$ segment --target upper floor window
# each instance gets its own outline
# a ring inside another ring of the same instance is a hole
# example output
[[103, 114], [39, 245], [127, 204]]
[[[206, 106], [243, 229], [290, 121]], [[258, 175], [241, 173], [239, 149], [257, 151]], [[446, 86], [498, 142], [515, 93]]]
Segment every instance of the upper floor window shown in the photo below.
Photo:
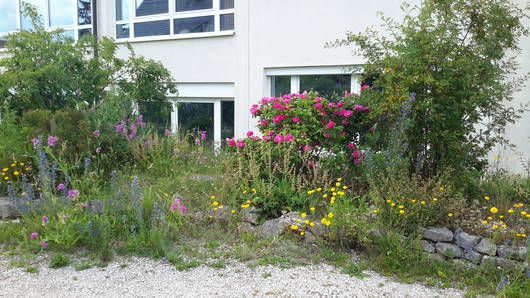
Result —
[[83, 36], [92, 32], [92, 0], [0, 0], [0, 48], [4, 47], [5, 41], [5, 34], [20, 30], [32, 30], [31, 20], [26, 16], [21, 14], [21, 10], [22, 3], [27, 3], [35, 6], [42, 19], [44, 25], [46, 29], [64, 29], [65, 35], [77, 40]]
[[115, 0], [116, 32], [116, 38], [121, 39], [134, 40], [134, 38], [159, 36], [190, 36], [184, 34], [199, 34], [234, 30], [234, 0]]

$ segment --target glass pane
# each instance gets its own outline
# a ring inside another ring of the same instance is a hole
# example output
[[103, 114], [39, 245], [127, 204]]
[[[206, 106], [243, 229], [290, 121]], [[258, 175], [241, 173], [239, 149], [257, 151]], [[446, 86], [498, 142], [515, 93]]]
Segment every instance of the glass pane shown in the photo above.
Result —
[[[30, 4], [36, 7], [39, 14], [41, 18], [41, 22], [43, 23], [43, 21], [45, 10], [45, 0], [24, 0], [23, 2]], [[30, 18], [24, 15], [22, 15], [21, 21], [22, 29], [28, 30], [33, 29], [32, 24]]]
[[285, 94], [290, 94], [291, 92], [291, 76], [275, 76], [273, 77], [272, 78], [272, 87], [271, 94], [273, 94], [273, 96], [278, 97]]
[[171, 110], [165, 109], [158, 103], [148, 102], [141, 102], [139, 105], [140, 114], [143, 116], [144, 121], [148, 123], [154, 127], [158, 133], [163, 134], [166, 129], [171, 129]]
[[220, 8], [223, 9], [230, 9], [234, 8], [234, 0], [221, 0]]
[[212, 141], [214, 132], [214, 103], [178, 103], [178, 127], [180, 132], [185, 133], [191, 133], [195, 134], [201, 131], [206, 131], [207, 140]]
[[135, 37], [153, 36], [160, 35], [169, 35], [170, 31], [170, 25], [169, 20], [160, 20], [162, 21], [157, 21], [138, 23], [134, 23], [134, 31]]
[[226, 138], [230, 138], [234, 136], [234, 101], [222, 101], [221, 104], [221, 114], [222, 112], [221, 121], [221, 140], [225, 140]]
[[130, 11], [130, 0], [116, 0], [116, 20], [128, 20], [130, 17], [129, 13]]
[[91, 29], [80, 29], [78, 32], [78, 39], [81, 39], [86, 36], [91, 34]]
[[0, 2], [0, 32], [6, 32], [13, 31], [17, 29], [16, 18], [16, 0], [4, 0]]
[[348, 74], [344, 75], [312, 75], [300, 76], [300, 92], [313, 90], [318, 92], [321, 96], [331, 101], [336, 101], [346, 92], [350, 92], [351, 88], [351, 75]]
[[67, 38], [72, 39], [70, 40], [75, 40], [75, 34], [74, 30], [68, 30], [64, 31], [60, 34]]
[[136, 16], [142, 16], [160, 14], [164, 13], [168, 13], [168, 0], [136, 0]]
[[91, 16], [92, 18], [91, 9], [91, 0], [78, 0], [78, 24], [81, 25], [86, 25], [91, 24]]
[[5, 47], [5, 45], [7, 42], [7, 40], [5, 38], [1, 37], [0, 38], [0, 49]]
[[129, 24], [122, 24], [120, 25], [116, 25], [116, 37], [117, 39], [124, 38], [129, 38], [130, 36], [130, 28]]
[[234, 14], [232, 13], [233, 14], [228, 14], [220, 15], [220, 28], [222, 31], [225, 30], [234, 30]]
[[49, 0], [49, 22], [50, 26], [58, 26], [73, 25], [73, 7], [74, 3], [70, 0]]
[[213, 7], [212, 0], [176, 0], [176, 11], [180, 12], [181, 11], [199, 10], [204, 9], [212, 9]]
[[195, 33], [200, 32], [210, 32], [214, 31], [214, 16], [205, 16], [203, 17], [199, 17], [179, 19], [174, 19], [174, 30], [175, 34]]

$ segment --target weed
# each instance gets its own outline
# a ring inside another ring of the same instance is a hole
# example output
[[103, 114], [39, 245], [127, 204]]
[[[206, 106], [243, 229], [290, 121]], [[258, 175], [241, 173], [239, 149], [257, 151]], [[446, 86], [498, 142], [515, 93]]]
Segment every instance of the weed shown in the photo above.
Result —
[[54, 268], [55, 269], [64, 267], [68, 266], [71, 262], [69, 257], [61, 253], [57, 253], [55, 254], [54, 254], [50, 263], [50, 268]]

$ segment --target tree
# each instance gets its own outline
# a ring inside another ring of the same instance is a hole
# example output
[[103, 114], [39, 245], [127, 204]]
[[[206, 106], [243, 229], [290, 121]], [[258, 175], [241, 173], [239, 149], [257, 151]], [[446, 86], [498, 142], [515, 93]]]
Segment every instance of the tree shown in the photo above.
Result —
[[373, 28], [361, 33], [347, 33], [347, 39], [336, 41], [333, 46], [354, 45], [357, 52], [366, 59], [365, 71], [373, 82], [373, 87], [365, 93], [376, 98], [376, 115], [396, 115], [403, 105], [412, 103], [407, 126], [404, 132], [406, 145], [404, 156], [409, 158], [409, 171], [431, 176], [448, 167], [458, 170], [482, 170], [485, 164], [483, 157], [497, 144], [506, 142], [503, 134], [506, 124], [515, 122], [523, 108], [515, 108], [508, 106], [513, 94], [529, 76], [516, 77], [517, 64], [513, 56], [521, 51], [518, 46], [520, 38], [528, 35], [528, 30], [523, 25], [522, 20], [528, 17], [529, 7], [519, 8], [507, 0], [424, 0], [421, 6], [402, 5], [406, 15], [402, 23], [382, 16], [389, 37], [382, 36]]
[[18, 32], [8, 36], [6, 46], [9, 56], [0, 60], [0, 102], [6, 103], [10, 109], [19, 113], [32, 109], [44, 109], [54, 111], [65, 108], [88, 109], [97, 105], [110, 94], [127, 98], [131, 105], [141, 105], [147, 102], [154, 103], [163, 110], [172, 109], [166, 94], [176, 93], [175, 85], [169, 71], [159, 62], [141, 57], [137, 57], [129, 45], [130, 55], [128, 59], [121, 59], [116, 56], [117, 46], [111, 38], [97, 38], [89, 36], [75, 42], [67, 37], [62, 30], [47, 31], [34, 7], [24, 4], [23, 11], [32, 19], [32, 29]]

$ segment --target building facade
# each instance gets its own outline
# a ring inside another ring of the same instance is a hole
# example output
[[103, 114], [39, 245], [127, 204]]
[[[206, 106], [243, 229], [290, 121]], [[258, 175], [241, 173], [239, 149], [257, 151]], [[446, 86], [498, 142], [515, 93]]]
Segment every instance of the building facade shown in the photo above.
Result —
[[[111, 37], [119, 44], [130, 42], [137, 54], [160, 61], [171, 71], [177, 83], [178, 91], [174, 101], [180, 103], [173, 113], [159, 123], [175, 129], [191, 129], [197, 127], [207, 131], [210, 138], [218, 142], [230, 136], [243, 137], [246, 132], [255, 128], [256, 120], [250, 117], [249, 108], [262, 97], [314, 89], [327, 96], [335, 96], [344, 92], [356, 92], [360, 87], [358, 76], [363, 63], [362, 57], [354, 56], [349, 47], [329, 48], [325, 44], [345, 37], [347, 31], [358, 32], [371, 26], [377, 28], [382, 26], [376, 12], [382, 12], [387, 16], [399, 19], [402, 15], [398, 0], [222, 0], [0, 0], [0, 32], [10, 32], [29, 27], [28, 21], [20, 13], [20, 2], [25, 1], [37, 6], [48, 28], [63, 28], [68, 35], [77, 39], [88, 33]], [[530, 131], [526, 127], [530, 122], [530, 114], [526, 113], [518, 124], [507, 129], [508, 138], [518, 147], [517, 152], [509, 152], [499, 148], [502, 161], [515, 171], [522, 172], [524, 168], [516, 162], [518, 154], [530, 159]], [[522, 42], [523, 51], [519, 58], [522, 65], [521, 73], [530, 72], [530, 39]], [[530, 97], [530, 86], [516, 93], [514, 104], [527, 103]], [[120, 54], [127, 55], [126, 47], [121, 47]], [[526, 0], [513, 0], [522, 5]], [[408, 1], [419, 5], [421, 0]]]

